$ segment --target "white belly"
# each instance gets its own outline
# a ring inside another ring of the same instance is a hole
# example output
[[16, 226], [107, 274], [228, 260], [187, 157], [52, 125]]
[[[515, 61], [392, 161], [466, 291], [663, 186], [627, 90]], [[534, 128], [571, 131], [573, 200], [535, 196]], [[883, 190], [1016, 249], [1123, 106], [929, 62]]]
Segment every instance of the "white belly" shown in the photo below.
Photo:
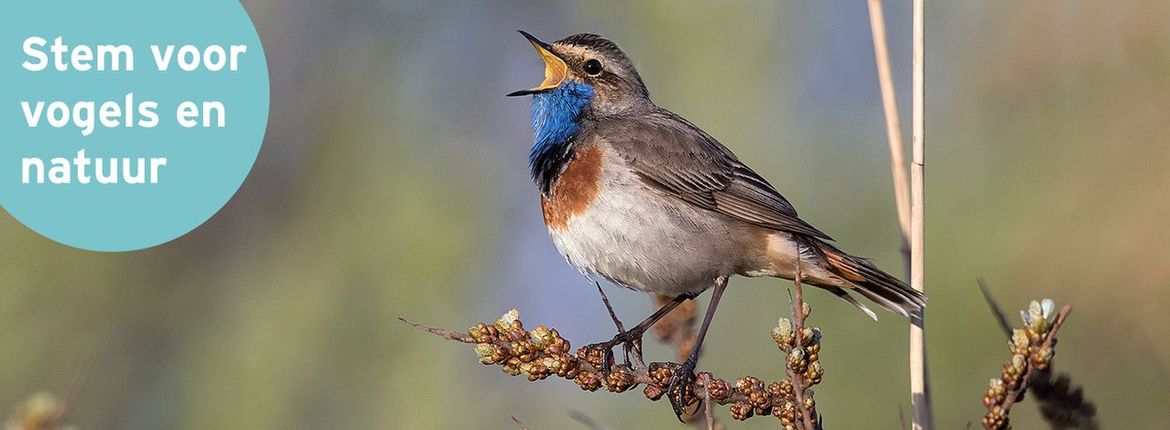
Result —
[[688, 293], [696, 294], [712, 286], [715, 277], [736, 274], [744, 245], [734, 239], [743, 235], [730, 233], [726, 220], [717, 218], [717, 214], [693, 207], [637, 185], [615, 184], [610, 182], [586, 210], [573, 216], [562, 229], [549, 228], [550, 235], [556, 247], [572, 265], [588, 276], [598, 275], [615, 283], [636, 290], [673, 295]]

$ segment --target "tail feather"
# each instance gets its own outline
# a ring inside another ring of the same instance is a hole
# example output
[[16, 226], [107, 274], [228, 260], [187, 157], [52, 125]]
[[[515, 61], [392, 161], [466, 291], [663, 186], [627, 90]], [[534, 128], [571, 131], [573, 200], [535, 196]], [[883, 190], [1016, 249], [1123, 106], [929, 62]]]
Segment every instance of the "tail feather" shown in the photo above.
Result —
[[873, 320], [877, 322], [877, 315], [864, 304], [860, 302], [846, 291], [840, 287], [830, 287], [826, 288], [831, 292], [857, 308], [863, 312]]
[[[828, 264], [828, 269], [849, 283], [846, 288], [853, 290], [886, 309], [892, 312], [908, 317], [924, 308], [927, 300], [924, 294], [909, 287], [906, 283], [876, 267], [867, 259], [850, 255], [826, 243], [818, 241], [815, 245]], [[837, 288], [841, 292], [830, 290], [835, 294], [854, 304], [859, 305], [843, 290]]]

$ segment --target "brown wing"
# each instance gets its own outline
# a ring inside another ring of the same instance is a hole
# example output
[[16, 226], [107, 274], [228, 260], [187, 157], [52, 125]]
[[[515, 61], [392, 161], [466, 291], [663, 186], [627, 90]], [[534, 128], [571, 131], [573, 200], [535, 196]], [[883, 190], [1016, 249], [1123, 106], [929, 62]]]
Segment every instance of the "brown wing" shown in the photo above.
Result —
[[831, 241], [829, 236], [799, 218], [791, 204], [764, 179], [737, 159], [733, 153], [713, 138], [686, 120], [666, 110], [658, 109], [633, 116], [603, 118], [604, 127], [592, 127], [586, 132], [595, 133], [616, 149], [633, 171], [648, 185], [698, 207], [718, 212], [739, 220], [770, 229], [802, 234]]

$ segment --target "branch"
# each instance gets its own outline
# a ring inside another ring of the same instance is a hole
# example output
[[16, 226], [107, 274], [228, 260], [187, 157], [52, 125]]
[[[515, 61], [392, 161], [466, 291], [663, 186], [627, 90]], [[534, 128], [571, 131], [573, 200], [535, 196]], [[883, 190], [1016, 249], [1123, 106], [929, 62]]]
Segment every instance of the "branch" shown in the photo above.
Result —
[[[1096, 407], [1092, 402], [1085, 399], [1082, 387], [1073, 384], [1069, 375], [1065, 373], [1057, 375], [1050, 368], [1032, 374], [1027, 381], [1044, 418], [1055, 429], [1065, 428], [1098, 429], [1099, 425], [1096, 421]], [[978, 282], [985, 299], [1010, 341], [1013, 337], [1013, 330], [984, 280], [980, 278]], [[1042, 304], [1041, 315], [1044, 309]]]
[[596, 420], [581, 411], [573, 409], [575, 410], [570, 410], [570, 416], [575, 420], [582, 424], [591, 430], [609, 430], [609, 429]]
[[512, 420], [519, 426], [521, 430], [530, 430], [529, 427], [522, 422], [516, 417], [512, 415]]
[[[675, 371], [681, 365], [673, 362], [655, 362], [639, 369], [625, 364], [613, 364], [607, 377], [602, 371], [605, 353], [600, 347], [582, 347], [571, 354], [569, 341], [561, 337], [557, 330], [540, 325], [530, 331], [525, 328], [517, 311], [511, 310], [492, 323], [480, 323], [470, 328], [466, 334], [416, 323], [400, 318], [403, 322], [447, 340], [475, 345], [475, 351], [482, 364], [500, 366], [505, 373], [515, 376], [523, 374], [531, 381], [543, 380], [554, 375], [574, 382], [585, 391], [625, 392], [644, 384], [643, 394], [649, 399], [655, 401], [664, 396]], [[734, 419], [745, 420], [756, 415], [776, 415], [785, 428], [813, 428], [800, 423], [816, 423], [812, 392], [807, 388], [820, 382], [824, 372], [818, 360], [820, 349], [820, 330], [802, 326], [809, 313], [809, 307], [798, 299], [797, 306], [801, 329], [795, 330], [793, 324], [783, 317], [771, 333], [779, 348], [787, 353], [787, 367], [791, 378], [765, 385], [759, 378], [748, 376], [738, 378], [731, 383], [705, 372], [700, 372], [695, 382], [686, 390], [688, 398], [683, 400], [689, 404], [701, 398], [709, 398], [711, 404], [728, 405]], [[802, 406], [810, 411], [808, 420], [800, 410]], [[802, 347], [795, 348], [798, 341]]]
[[[710, 393], [708, 390], [704, 390], [703, 395], [703, 407], [705, 414], [705, 421], [704, 423], [707, 430], [715, 430], [715, 420], [712, 409]], [[704, 374], [701, 383], [704, 386], [710, 386], [711, 380], [711, 374]]]
[[[1047, 335], [1046, 335], [1040, 348], [1030, 351], [1027, 369], [1024, 375], [1024, 379], [1028, 380], [1037, 369], [1047, 369], [1049, 361], [1054, 353], [1052, 349], [1054, 345], [1057, 333], [1071, 311], [1071, 305], [1065, 305], [1061, 310]], [[1026, 390], [1028, 384], [1023, 384], [1014, 390], [1014, 396], [1008, 396], [1003, 405], [1005, 411], [1010, 409], [1015, 402], [1022, 399], [1022, 395]]]
[[1051, 320], [1052, 300], [1046, 299], [1041, 302], [1032, 301], [1027, 311], [1021, 312], [1026, 326], [1022, 329], [1014, 329], [1008, 346], [1013, 355], [1011, 360], [1003, 365], [1000, 377], [992, 380], [983, 400], [987, 412], [982, 421], [984, 428], [988, 430], [1010, 429], [1009, 413], [1013, 405], [1022, 399], [1029, 385], [1038, 373], [1048, 371], [1055, 352], [1054, 348], [1057, 334], [1071, 311], [1071, 305], [1065, 305], [1055, 317]]
[[1010, 339], [1012, 335], [1012, 328], [1001, 308], [998, 305], [991, 293], [990, 288], [982, 278], [978, 278], [977, 282], [984, 297], [997, 320], [997, 322], [1008, 338]]
[[[805, 352], [802, 336], [794, 336], [794, 348], [795, 354], [790, 353], [787, 362], [786, 373], [792, 383], [797, 401], [796, 405], [801, 417], [800, 423], [802, 428], [806, 430], [816, 430], [816, 418], [815, 407], [811, 394], [806, 392], [809, 386], [801, 373], [801, 370], [792, 364], [804, 358]], [[794, 280], [795, 298], [792, 302], [796, 333], [803, 333], [806, 319], [810, 310], [803, 300], [802, 283], [802, 276], [799, 258], [797, 260]], [[803, 250], [798, 249], [798, 255], [803, 255]]]
[[463, 343], [476, 343], [474, 339], [471, 336], [450, 330], [431, 327], [411, 321], [401, 317], [397, 318], [403, 322], [416, 328], [426, 331], [443, 338]]

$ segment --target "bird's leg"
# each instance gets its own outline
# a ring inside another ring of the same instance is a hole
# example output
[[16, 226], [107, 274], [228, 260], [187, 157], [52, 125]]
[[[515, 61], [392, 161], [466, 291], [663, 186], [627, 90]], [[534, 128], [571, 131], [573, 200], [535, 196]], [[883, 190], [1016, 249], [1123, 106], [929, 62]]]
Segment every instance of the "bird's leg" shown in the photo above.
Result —
[[[619, 334], [626, 331], [623, 324], [616, 314], [608, 298], [599, 282], [595, 282], [596, 286], [604, 304], [611, 318], [614, 323]], [[624, 361], [627, 366], [632, 367], [630, 359], [630, 347], [623, 343], [624, 357]], [[610, 367], [610, 363], [607, 356], [603, 360], [606, 367]], [[638, 345], [638, 349], [640, 350], [640, 345]], [[608, 374], [604, 375], [608, 377]]]
[[[721, 298], [728, 284], [728, 279], [725, 275], [715, 279], [715, 288], [713, 292], [702, 323], [696, 337], [695, 342], [688, 357], [674, 372], [667, 390], [667, 394], [677, 418], [685, 423], [682, 417], [686, 404], [688, 390], [692, 385], [696, 378], [694, 371], [696, 367], [701, 347]], [[696, 396], [690, 397], [697, 400]]]
[[604, 352], [604, 362], [602, 371], [603, 375], [608, 377], [613, 363], [613, 348], [622, 344], [628, 362], [630, 350], [635, 349], [640, 354], [640, 344], [644, 333], [658, 321], [686, 300], [691, 299], [694, 295], [683, 294], [676, 297], [670, 302], [664, 305], [643, 321], [628, 330], [620, 332], [608, 341], [585, 346], [588, 351], [595, 348], [602, 348]]

